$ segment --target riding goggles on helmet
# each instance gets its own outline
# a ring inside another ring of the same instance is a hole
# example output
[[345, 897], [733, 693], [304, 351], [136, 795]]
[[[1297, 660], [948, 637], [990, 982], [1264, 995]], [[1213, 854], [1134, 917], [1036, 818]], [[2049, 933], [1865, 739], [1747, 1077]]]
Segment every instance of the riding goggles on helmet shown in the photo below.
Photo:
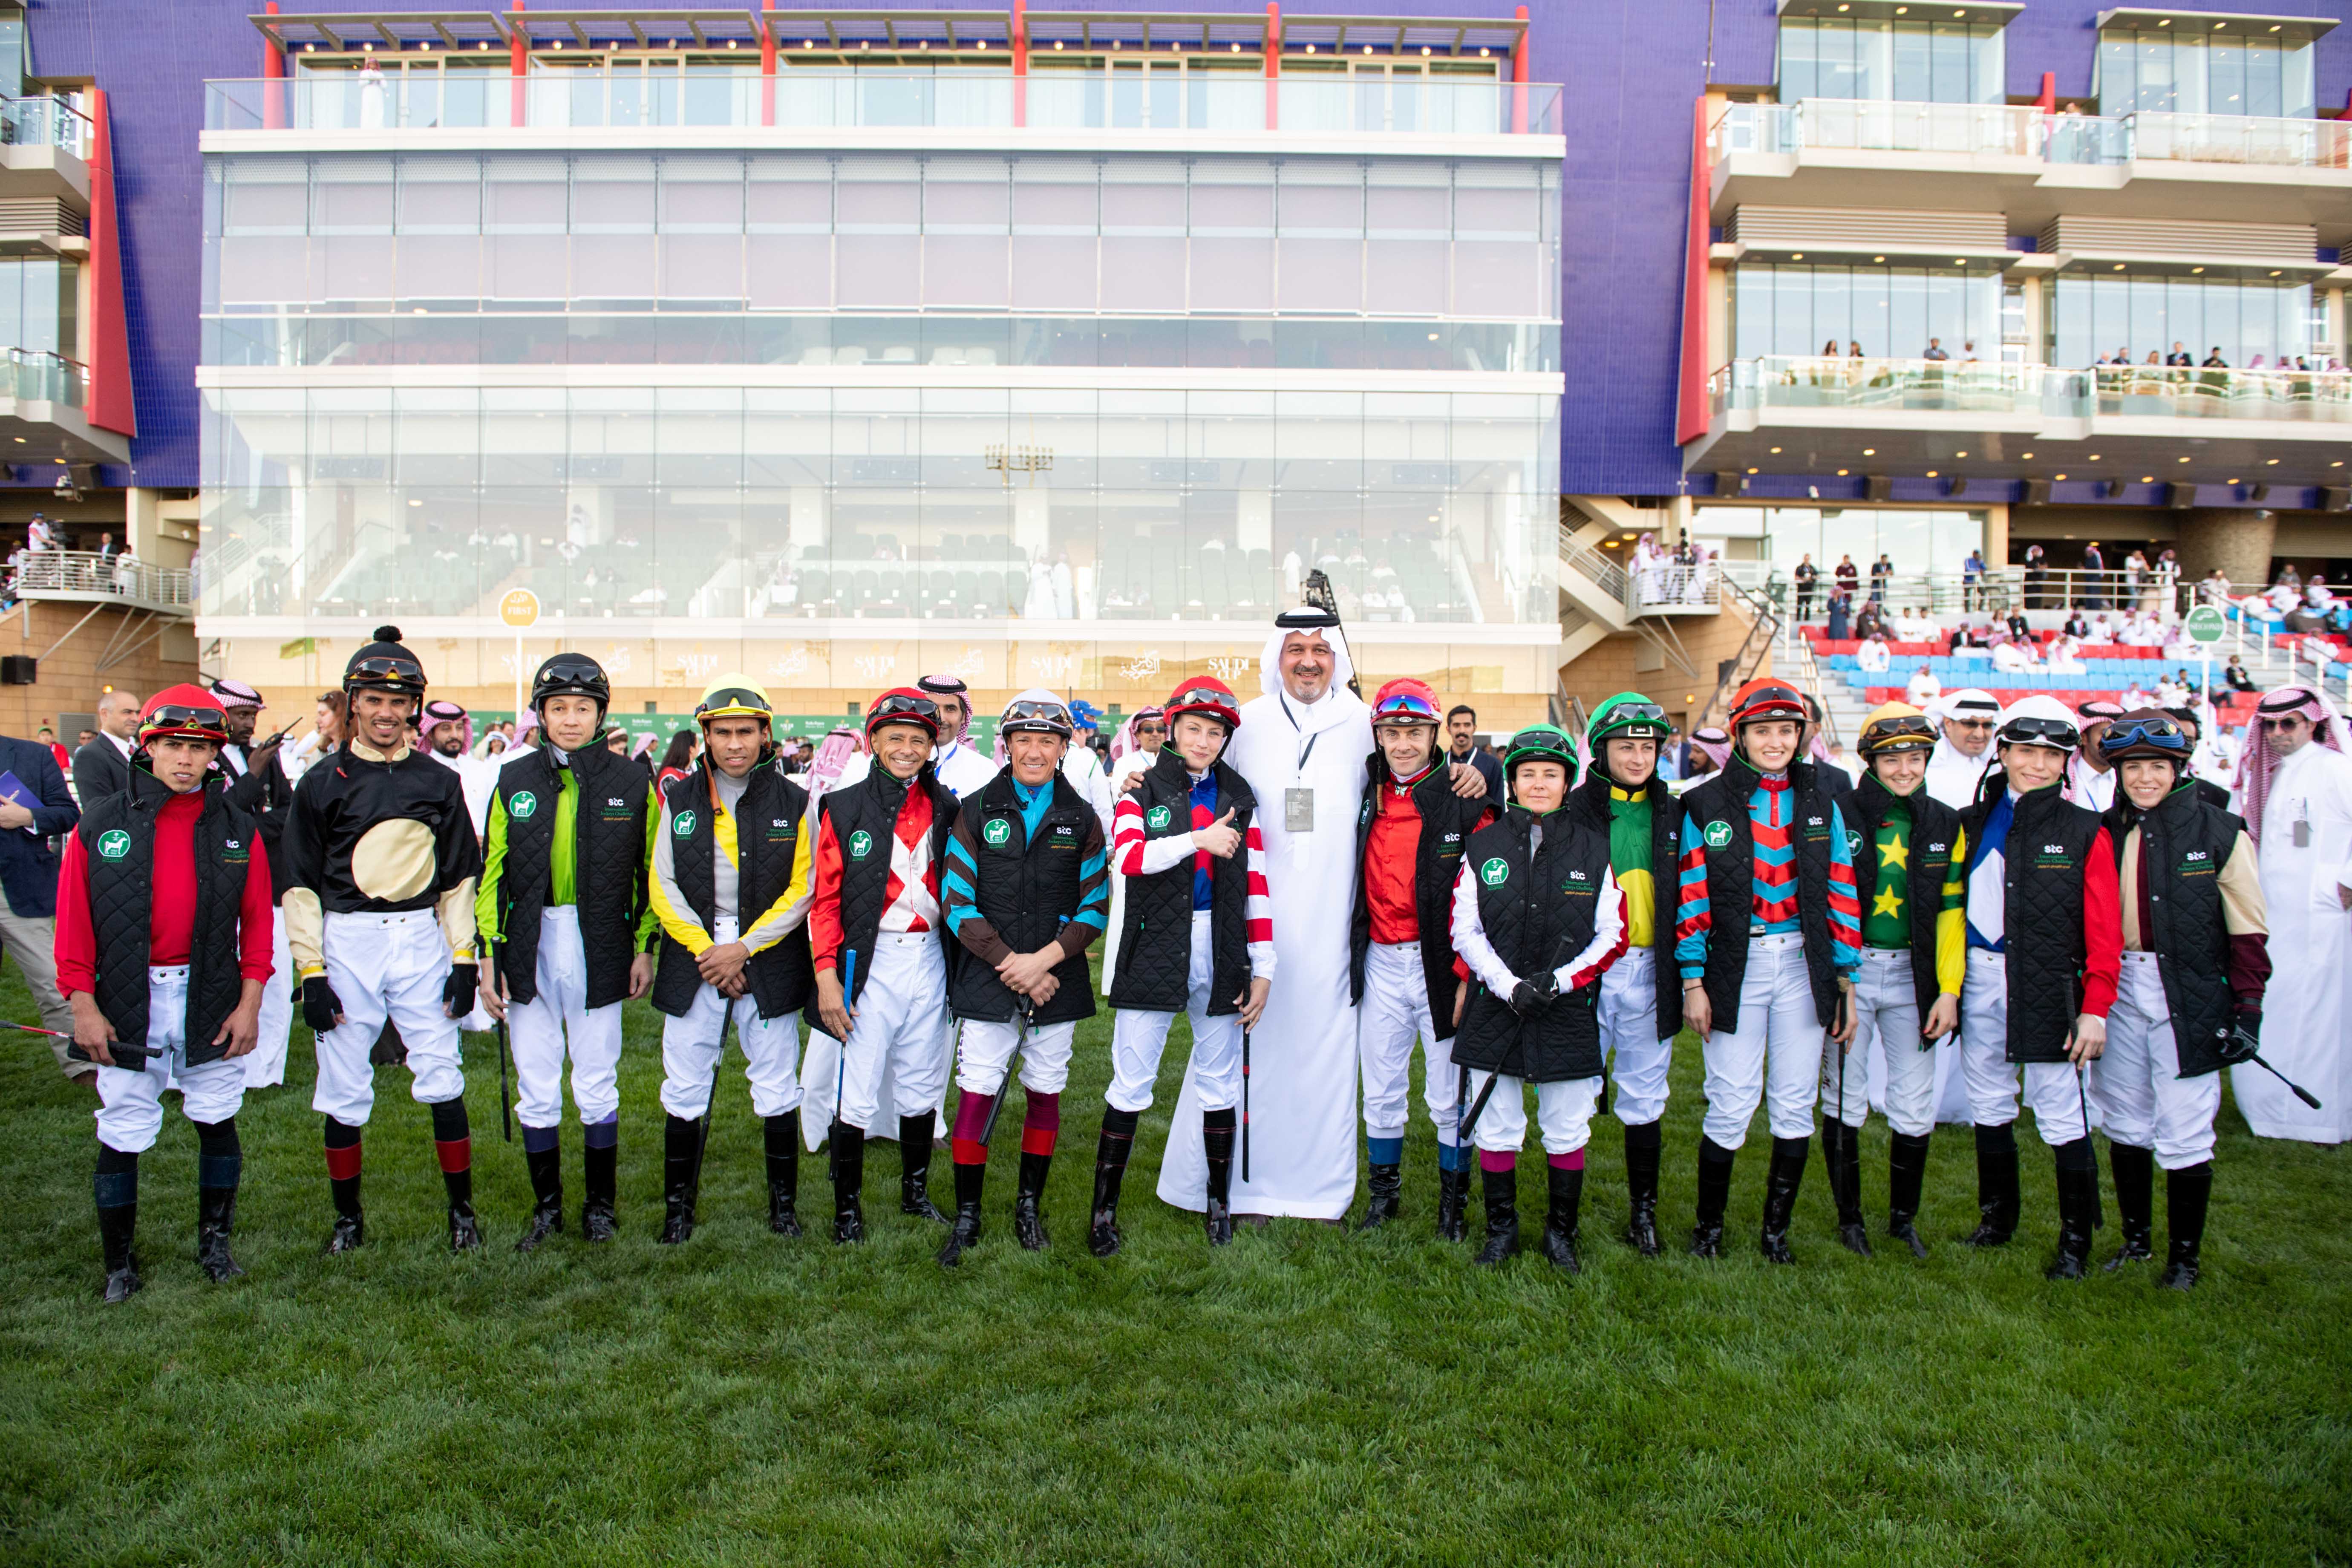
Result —
[[1911, 715], [1881, 720], [1867, 726], [1861, 738], [1861, 746], [1865, 752], [1933, 748], [1937, 737], [1931, 721], [1922, 715]]
[[1572, 766], [1574, 761], [1573, 743], [1555, 729], [1541, 727], [1522, 731], [1514, 735], [1507, 748], [1507, 766], [1513, 766], [1524, 760], [1557, 760]]
[[1004, 710], [1000, 721], [999, 731], [1031, 730], [1045, 730], [1067, 736], [1074, 732], [1075, 725], [1067, 708], [1060, 703], [1031, 700], [1013, 701]]
[[2079, 731], [2074, 724], [2059, 720], [2030, 717], [2014, 718], [1999, 729], [1998, 739], [2007, 744], [2037, 744], [2070, 752], [2079, 746]]
[[397, 656], [373, 656], [356, 663], [346, 674], [346, 680], [392, 682], [412, 685], [421, 689], [425, 685], [425, 675], [420, 665], [415, 659]]
[[2099, 740], [2100, 750], [2104, 752], [2116, 752], [2134, 745], [2147, 745], [2186, 755], [2191, 749], [2187, 734], [2178, 723], [2168, 718], [2113, 721]]
[[177, 734], [198, 738], [221, 739], [226, 733], [226, 714], [221, 709], [174, 705], [166, 705], [156, 709], [142, 718], [140, 731], [142, 739], [162, 735]]
[[1596, 727], [1608, 738], [1662, 738], [1667, 728], [1667, 716], [1664, 709], [1656, 703], [1622, 703], [1608, 711]]
[[1373, 714], [1372, 722], [1378, 724], [1385, 721], [1437, 723], [1440, 717], [1433, 703], [1413, 692], [1394, 692], [1381, 700]]
[[753, 717], [764, 719], [771, 716], [772, 710], [768, 701], [758, 693], [740, 688], [730, 688], [723, 690], [709, 693], [698, 706], [696, 715], [699, 721], [719, 717]]
[[876, 703], [867, 719], [868, 729], [895, 718], [918, 720], [936, 727], [939, 715], [938, 704], [929, 699], [898, 695], [884, 698]]

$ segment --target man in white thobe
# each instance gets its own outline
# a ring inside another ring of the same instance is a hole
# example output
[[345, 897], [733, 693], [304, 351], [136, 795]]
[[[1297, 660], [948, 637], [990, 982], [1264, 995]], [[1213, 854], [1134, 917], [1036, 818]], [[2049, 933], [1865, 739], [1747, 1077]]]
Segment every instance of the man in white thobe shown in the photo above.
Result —
[[[1230, 1190], [1233, 1214], [1340, 1219], [1357, 1195], [1357, 1011], [1350, 1002], [1349, 944], [1357, 870], [1356, 826], [1373, 744], [1369, 707], [1347, 687], [1353, 668], [1336, 616], [1308, 610], [1281, 616], [1261, 658], [1262, 696], [1243, 707], [1241, 725], [1223, 759], [1244, 775], [1259, 801], [1276, 959], [1276, 979], [1265, 1009], [1251, 1035], [1243, 1157]], [[1199, 1106], [1189, 1068], [1171, 1124], [1157, 1190], [1163, 1202], [1197, 1213], [1205, 1202], [1207, 1170]], [[1485, 793], [1484, 778], [1465, 764], [1451, 765], [1455, 789], [1465, 795]]]
[[2278, 957], [2264, 998], [2262, 1054], [2272, 1066], [2317, 1097], [2324, 1109], [2313, 1111], [2263, 1068], [2246, 1062], [2231, 1068], [2231, 1086], [2240, 1110], [2256, 1135], [2331, 1143], [2352, 1141], [2352, 757], [2343, 752], [2343, 721], [2325, 699], [2305, 687], [2289, 686], [2272, 692], [2260, 702], [2239, 774], [2240, 810], [2254, 840], [2270, 927], [2269, 946]]
[[1959, 812], [1973, 805], [1979, 781], [1993, 761], [1992, 734], [2001, 707], [1987, 690], [1968, 688], [1951, 694], [1940, 702], [1941, 737], [1930, 756], [1925, 785], [1930, 796]]

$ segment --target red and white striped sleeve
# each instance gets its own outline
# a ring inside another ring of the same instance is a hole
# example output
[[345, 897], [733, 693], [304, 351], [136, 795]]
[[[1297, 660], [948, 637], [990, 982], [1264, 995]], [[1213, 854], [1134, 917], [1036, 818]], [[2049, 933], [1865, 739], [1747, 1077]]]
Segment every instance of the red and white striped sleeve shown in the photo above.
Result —
[[1273, 938], [1270, 892], [1265, 872], [1265, 855], [1261, 830], [1253, 818], [1245, 840], [1247, 877], [1245, 911], [1245, 931], [1253, 979], [1271, 979], [1276, 970], [1276, 953]]
[[1612, 871], [1604, 871], [1604, 881], [1598, 897], [1594, 934], [1588, 945], [1555, 973], [1559, 991], [1564, 994], [1592, 984], [1626, 952], [1628, 943], [1623, 895]]
[[1191, 835], [1173, 835], [1159, 839], [1146, 839], [1142, 806], [1132, 793], [1120, 796], [1114, 808], [1111, 866], [1118, 876], [1129, 877], [1158, 874], [1190, 858], [1195, 851]]

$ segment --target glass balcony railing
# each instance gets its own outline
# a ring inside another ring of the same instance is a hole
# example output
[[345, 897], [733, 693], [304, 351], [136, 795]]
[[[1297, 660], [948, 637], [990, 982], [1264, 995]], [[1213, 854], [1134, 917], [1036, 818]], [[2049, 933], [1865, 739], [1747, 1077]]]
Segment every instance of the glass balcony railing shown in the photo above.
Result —
[[[452, 70], [401, 75], [342, 72], [275, 79], [215, 80], [206, 83], [205, 128], [222, 131], [365, 132], [536, 128], [773, 127], [782, 129], [866, 128], [1171, 130], [1268, 132], [1268, 82], [1259, 76], [1202, 72], [1137, 74], [1037, 70], [1024, 80], [992, 70], [909, 72], [800, 67], [776, 74], [771, 112], [765, 79], [756, 70], [719, 66], [629, 75], [596, 68], [542, 69], [522, 79], [489, 70]], [[1483, 79], [1321, 76], [1303, 73], [1276, 79], [1271, 118], [1280, 132], [1395, 134], [1559, 134], [1561, 127], [1561, 87]]]
[[88, 118], [63, 99], [44, 96], [16, 99], [0, 98], [0, 145], [50, 145], [81, 158], [87, 156], [91, 127]]
[[2049, 113], [2031, 106], [1988, 105], [1811, 99], [1795, 104], [1729, 104], [1710, 131], [1711, 153], [1717, 158], [1739, 153], [1785, 153], [1814, 149], [2007, 156], [2063, 164], [2116, 164], [2137, 160], [2337, 169], [2352, 166], [2352, 122], [2206, 114], [2137, 113], [2111, 117]]
[[7, 349], [5, 366], [0, 366], [0, 394], [23, 401], [46, 401], [79, 408], [84, 406], [88, 373], [85, 365], [48, 351]]
[[1990, 414], [2058, 418], [2128, 417], [2238, 419], [2352, 424], [2352, 370], [2247, 370], [2147, 366], [2064, 367], [1906, 359], [1845, 359], [1825, 356], [1766, 356], [1730, 362], [1712, 374], [1709, 388], [1713, 410], [1811, 409]]

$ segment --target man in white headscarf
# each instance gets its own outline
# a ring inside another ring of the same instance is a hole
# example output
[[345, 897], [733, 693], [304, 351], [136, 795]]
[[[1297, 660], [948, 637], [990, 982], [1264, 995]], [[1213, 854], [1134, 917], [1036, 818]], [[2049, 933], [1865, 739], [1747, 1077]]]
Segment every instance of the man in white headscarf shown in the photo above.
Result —
[[[933, 749], [932, 766], [937, 778], [961, 800], [975, 794], [997, 777], [999, 763], [972, 746], [970, 739], [971, 714], [968, 684], [952, 674], [919, 675], [915, 687], [933, 700], [940, 709], [940, 739]], [[871, 768], [871, 755], [862, 748], [840, 760], [839, 770], [826, 788], [844, 788], [863, 779]]]
[[[1262, 696], [1247, 704], [1223, 760], [1243, 774], [1259, 801], [1277, 963], [1268, 1005], [1251, 1035], [1242, 1169], [1230, 1187], [1233, 1214], [1339, 1219], [1350, 1210], [1356, 1194], [1357, 1018], [1350, 998], [1350, 950], [1357, 852], [1355, 830], [1373, 744], [1369, 707], [1349, 688], [1354, 670], [1336, 615], [1309, 609], [1281, 615], [1261, 657]], [[1162, 1201], [1197, 1213], [1206, 1201], [1207, 1168], [1199, 1107], [1190, 1070], [1174, 1114], [1157, 1191]], [[1485, 781], [1474, 767], [1450, 764], [1455, 790], [1465, 796], [1485, 793]]]
[[1992, 736], [2001, 708], [1988, 691], [1971, 688], [1950, 694], [1939, 705], [1941, 736], [1930, 756], [1925, 786], [1932, 798], [1963, 812], [1974, 804], [1979, 784], [1993, 760]]
[[2281, 955], [2265, 992], [2264, 1015], [2287, 1025], [2263, 1030], [2263, 1055], [2273, 1067], [2318, 1098], [2324, 1109], [2309, 1110], [2264, 1068], [2249, 1063], [2231, 1068], [2231, 1085], [2240, 1110], [2257, 1135], [2332, 1143], [2352, 1141], [2352, 757], [2343, 752], [2343, 721], [2326, 699], [2307, 687], [2288, 685], [2263, 698], [2242, 746], [2238, 784], [2241, 815], [2255, 842], [2273, 952]]

